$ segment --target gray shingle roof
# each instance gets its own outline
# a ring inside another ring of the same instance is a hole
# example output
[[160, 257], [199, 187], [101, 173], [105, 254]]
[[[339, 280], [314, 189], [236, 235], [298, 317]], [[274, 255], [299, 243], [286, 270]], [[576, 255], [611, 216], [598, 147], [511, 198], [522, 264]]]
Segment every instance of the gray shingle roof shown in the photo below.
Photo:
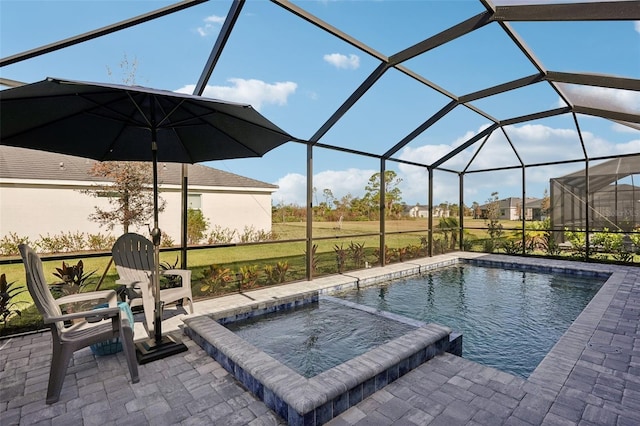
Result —
[[[96, 181], [101, 179], [90, 176], [88, 172], [95, 160], [61, 154], [0, 145], [0, 178], [11, 179], [58, 180]], [[197, 164], [188, 166], [189, 185], [226, 187], [263, 188], [277, 189], [278, 187], [274, 185], [202, 165]], [[181, 164], [175, 163], [160, 163], [158, 169], [160, 181], [164, 184], [181, 185]]]

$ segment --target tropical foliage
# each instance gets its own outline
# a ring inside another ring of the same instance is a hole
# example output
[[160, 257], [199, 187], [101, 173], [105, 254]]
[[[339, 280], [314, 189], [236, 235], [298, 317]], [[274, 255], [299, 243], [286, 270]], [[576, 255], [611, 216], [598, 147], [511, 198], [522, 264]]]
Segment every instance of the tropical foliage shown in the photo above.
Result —
[[27, 290], [23, 287], [15, 286], [15, 282], [8, 283], [4, 273], [0, 275], [0, 322], [6, 323], [6, 322], [13, 314], [20, 316], [22, 311], [17, 308], [21, 305], [27, 305], [28, 303], [24, 301], [17, 301], [15, 297]]

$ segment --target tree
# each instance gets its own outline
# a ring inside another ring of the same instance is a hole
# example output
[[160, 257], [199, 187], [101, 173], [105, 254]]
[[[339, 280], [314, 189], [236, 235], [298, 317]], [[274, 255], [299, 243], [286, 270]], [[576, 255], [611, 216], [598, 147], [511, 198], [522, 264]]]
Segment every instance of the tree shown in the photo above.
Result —
[[320, 202], [318, 206], [318, 209], [322, 217], [327, 217], [331, 211], [332, 202], [335, 200], [334, 196], [330, 188], [324, 188], [323, 193], [324, 201]]
[[350, 199], [350, 209], [352, 219], [361, 220], [370, 220], [371, 206], [370, 202], [365, 198], [359, 198], [355, 197]]
[[551, 206], [549, 193], [547, 188], [545, 188], [542, 200], [541, 201], [541, 214], [543, 217], [543, 219], [548, 217], [550, 209], [550, 205]]
[[[153, 216], [152, 165], [148, 163], [136, 162], [103, 162], [94, 164], [88, 174], [110, 183], [97, 185], [95, 189], [86, 190], [82, 192], [95, 197], [107, 197], [112, 210], [105, 210], [95, 205], [95, 212], [88, 218], [111, 230], [117, 225], [122, 225], [124, 233], [128, 233], [131, 226], [141, 226], [149, 223]], [[125, 53], [119, 65], [121, 82], [126, 85], [136, 85], [136, 77], [138, 65], [137, 57], [130, 61]], [[158, 199], [158, 211], [162, 212], [165, 207], [166, 201]], [[114, 76], [112, 69], [107, 65], [107, 72], [110, 77]]]
[[472, 204], [472, 209], [473, 219], [475, 219], [480, 218], [481, 214], [481, 211], [480, 206], [478, 202], [474, 201]]
[[205, 236], [206, 232], [209, 227], [209, 222], [204, 216], [201, 210], [197, 209], [189, 208], [187, 211], [187, 236], [188, 244], [199, 244]]
[[488, 232], [490, 237], [491, 243], [491, 250], [487, 251], [493, 251], [497, 246], [498, 240], [502, 237], [503, 231], [503, 225], [499, 223], [500, 213], [500, 205], [499, 196], [498, 192], [492, 192], [491, 197], [487, 201], [487, 214], [486, 218], [488, 221]]
[[[398, 185], [402, 182], [402, 178], [397, 177], [396, 171], [391, 170], [387, 170], [384, 175], [385, 191], [385, 208], [388, 215], [395, 211], [394, 205], [401, 203], [401, 191]], [[380, 200], [381, 179], [381, 174], [378, 172], [371, 176], [365, 188], [365, 198], [369, 200], [375, 210], [379, 204]]]
[[[95, 212], [88, 218], [111, 230], [117, 225], [122, 225], [124, 233], [129, 232], [130, 227], [148, 224], [153, 215], [153, 194], [151, 190], [152, 180], [151, 164], [139, 162], [108, 162], [96, 162], [91, 168], [89, 172], [91, 176], [99, 178], [107, 183], [96, 185], [94, 189], [89, 189], [81, 192], [96, 197], [107, 197], [111, 210], [103, 209], [95, 205]], [[164, 210], [166, 202], [160, 198], [158, 208], [159, 213]]]
[[335, 198], [331, 190], [332, 189], [326, 188], [323, 191], [323, 197], [324, 195], [326, 205], [329, 206], [332, 204], [335, 199]]

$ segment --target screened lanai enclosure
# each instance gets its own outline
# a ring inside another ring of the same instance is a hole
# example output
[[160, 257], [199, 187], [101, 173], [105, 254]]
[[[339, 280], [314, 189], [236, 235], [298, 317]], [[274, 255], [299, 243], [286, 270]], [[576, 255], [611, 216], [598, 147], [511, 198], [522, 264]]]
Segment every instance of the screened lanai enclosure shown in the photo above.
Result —
[[551, 216], [553, 227], [561, 229], [568, 228], [573, 229], [578, 228], [600, 230], [607, 228], [624, 232], [631, 232], [640, 225], [640, 189], [633, 178], [640, 173], [640, 156], [630, 156], [606, 161], [579, 171], [564, 176], [550, 179], [551, 197], [552, 203]]
[[[304, 258], [304, 267], [288, 269], [289, 276], [304, 278], [458, 250], [468, 250], [640, 263], [640, 1], [606, 1], [562, 2], [549, 0], [389, 1], [213, 1], [189, 0], [175, 3], [163, 1], [46, 2], [3, 5], [1, 79], [5, 89], [50, 77], [133, 84], [251, 104], [295, 139], [261, 158], [214, 162], [206, 165], [278, 185], [272, 197], [272, 228], [223, 239], [224, 224], [208, 217], [209, 231], [218, 230], [187, 251], [187, 218], [183, 215], [181, 246], [183, 267], [194, 248], [212, 250], [211, 258], [242, 262], [233, 251], [242, 246], [251, 247], [249, 264]], [[184, 198], [199, 193], [183, 176]], [[47, 32], [29, 31], [27, 24], [47, 26]]]

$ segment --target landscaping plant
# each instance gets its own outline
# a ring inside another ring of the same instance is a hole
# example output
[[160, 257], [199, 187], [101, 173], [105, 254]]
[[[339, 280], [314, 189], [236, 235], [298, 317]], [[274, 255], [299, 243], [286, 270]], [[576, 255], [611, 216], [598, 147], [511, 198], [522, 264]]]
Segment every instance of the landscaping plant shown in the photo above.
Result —
[[227, 284], [233, 282], [234, 278], [231, 269], [218, 265], [210, 265], [204, 273], [200, 283], [200, 293], [207, 295], [213, 295], [218, 293], [225, 288]]
[[95, 270], [89, 273], [84, 273], [84, 263], [80, 259], [76, 265], [67, 264], [63, 260], [61, 268], [57, 268], [53, 275], [61, 279], [63, 281], [57, 283], [51, 284], [52, 291], [60, 296], [80, 293], [89, 283], [88, 280], [95, 274]]
[[8, 318], [15, 314], [19, 316], [21, 315], [21, 311], [17, 307], [21, 304], [27, 304], [27, 302], [14, 300], [16, 296], [26, 291], [25, 287], [20, 287], [14, 286], [15, 282], [8, 283], [4, 273], [0, 275], [0, 322], [5, 323], [7, 322]]
[[335, 245], [334, 246], [334, 250], [336, 254], [337, 269], [338, 273], [340, 273], [344, 272], [345, 265], [347, 257], [347, 250], [343, 248], [343, 244], [339, 245], [341, 246]]
[[274, 265], [268, 264], [264, 266], [264, 271], [266, 278], [268, 284], [273, 284], [284, 283], [286, 279], [286, 274], [289, 268], [289, 263], [286, 261], [278, 262]]
[[365, 259], [364, 242], [360, 243], [355, 243], [351, 241], [348, 249], [349, 255], [353, 263], [356, 268], [360, 268], [364, 266]]

